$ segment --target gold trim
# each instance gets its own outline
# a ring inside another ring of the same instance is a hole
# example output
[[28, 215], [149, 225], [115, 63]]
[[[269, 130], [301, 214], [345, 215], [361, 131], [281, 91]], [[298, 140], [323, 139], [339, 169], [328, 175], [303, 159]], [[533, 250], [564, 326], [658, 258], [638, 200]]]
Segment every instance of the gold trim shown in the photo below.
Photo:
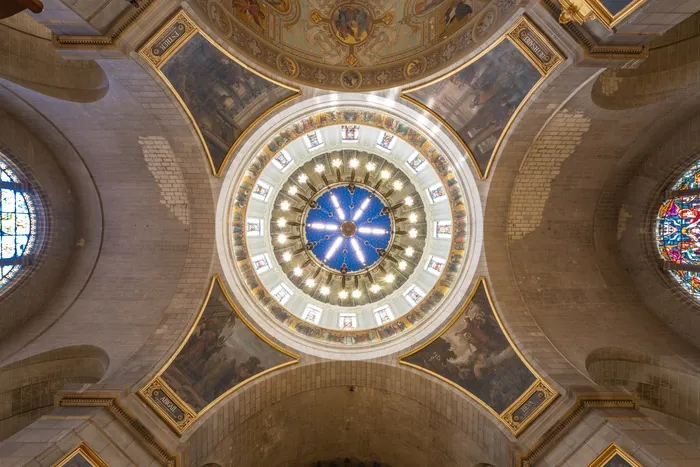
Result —
[[560, 418], [558, 423], [548, 430], [533, 446], [526, 454], [518, 453], [516, 457], [516, 465], [523, 467], [532, 467], [537, 459], [546, 449], [549, 444], [556, 439], [567, 430], [574, 420], [585, 413], [588, 408], [627, 408], [636, 409], [636, 403], [626, 395], [623, 398], [618, 395], [609, 396], [593, 395], [578, 395], [575, 404]]
[[[530, 98], [539, 88], [546, 79], [564, 60], [564, 56], [554, 45], [535, 25], [527, 16], [523, 15], [517, 22], [488, 47], [458, 68], [420, 85], [402, 90], [400, 95], [403, 99], [416, 105], [423, 110], [429, 113], [444, 125], [461, 144], [468, 155], [481, 180], [487, 179], [495, 158], [508, 131], [522, 109], [528, 102]], [[483, 173], [471, 150], [465, 141], [447, 120], [441, 116], [435, 111], [407, 94], [416, 91], [446, 79], [470, 66], [503, 42], [505, 40], [509, 40], [541, 74], [541, 78], [536, 82], [520, 103], [513, 114], [504, 127], [483, 171]], [[542, 63], [529, 48], [513, 37], [513, 34], [524, 28], [531, 32], [547, 46], [554, 57], [550, 66]]]
[[106, 392], [93, 391], [79, 393], [65, 392], [60, 392], [56, 396], [55, 406], [60, 407], [104, 407], [120, 422], [140, 435], [139, 439], [150, 453], [159, 459], [168, 467], [176, 467], [181, 465], [181, 459], [179, 454], [172, 454], [157, 442], [153, 434], [126, 409], [122, 407], [119, 401], [119, 394]]
[[[445, 326], [430, 339], [414, 349], [397, 357], [399, 363], [427, 373], [451, 385], [464, 393], [478, 403], [508, 427], [516, 437], [531, 423], [558, 397], [558, 393], [548, 384], [530, 364], [515, 344], [505, 327], [493, 302], [486, 278], [480, 276], [459, 311]], [[430, 345], [443, 335], [467, 310], [480, 286], [483, 286], [492, 312], [496, 319], [501, 330], [518, 357], [534, 376], [535, 380], [513, 403], [500, 414], [494, 410], [471, 392], [454, 382], [438, 374], [417, 365], [404, 361], [408, 357], [417, 353]], [[545, 392], [545, 400], [522, 421], [513, 420], [513, 413], [519, 408], [521, 404], [538, 391]]]
[[559, 21], [563, 24], [574, 21], [580, 24], [592, 19], [598, 19], [607, 29], [612, 29], [640, 7], [647, 0], [633, 0], [617, 14], [611, 13], [600, 0], [559, 0], [562, 6], [562, 12]]
[[[301, 90], [283, 83], [273, 78], [264, 75], [251, 67], [234, 56], [209, 36], [181, 7], [174, 13], [172, 17], [151, 36], [138, 51], [139, 55], [148, 62], [176, 98], [193, 124], [208, 159], [213, 175], [219, 178], [234, 152], [240, 144], [257, 124], [279, 108], [301, 95]], [[246, 70], [273, 84], [294, 92], [291, 96], [284, 98], [266, 110], [251, 122], [232, 143], [218, 169], [214, 162], [202, 133], [194, 117], [187, 106], [161, 69], [179, 49], [189, 42], [196, 34], [199, 34], [229, 59]], [[168, 49], [160, 59], [154, 61], [155, 57], [150, 52], [151, 46], [157, 42], [172, 25], [179, 21], [189, 23], [192, 28], [175, 41], [174, 46]]]
[[93, 450], [83, 441], [80, 444], [67, 454], [62, 457], [58, 462], [53, 465], [53, 467], [61, 467], [67, 464], [75, 455], [79, 454], [93, 467], [109, 467], [107, 463], [103, 461], [97, 453]]
[[642, 465], [638, 462], [630, 455], [621, 448], [616, 444], [612, 443], [609, 447], [605, 449], [601, 455], [596, 458], [588, 467], [604, 467], [611, 459], [617, 455], [621, 457], [633, 467], [642, 467]]
[[[223, 399], [245, 385], [264, 375], [299, 362], [300, 356], [280, 346], [258, 331], [240, 311], [233, 302], [220, 276], [214, 275], [210, 284], [203, 303], [189, 331], [176, 350], [149, 383], [139, 391], [139, 395], [157, 412], [178, 435], [182, 435], [188, 427]], [[242, 322], [259, 338], [276, 350], [293, 359], [288, 362], [275, 366], [250, 377], [229, 389], [204, 407], [201, 411], [197, 412], [179, 397], [175, 392], [161, 377], [183, 348], [199, 322], [209, 302], [215, 284], [219, 285], [225, 298], [233, 311]], [[183, 412], [191, 414], [192, 418], [180, 424], [171, 419], [163, 409], [151, 400], [151, 393], [156, 387], [162, 388]]]

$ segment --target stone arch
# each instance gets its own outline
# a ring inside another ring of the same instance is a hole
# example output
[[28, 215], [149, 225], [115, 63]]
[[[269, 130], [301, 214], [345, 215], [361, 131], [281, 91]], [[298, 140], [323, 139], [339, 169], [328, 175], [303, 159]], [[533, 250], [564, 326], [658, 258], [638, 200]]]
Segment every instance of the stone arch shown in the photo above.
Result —
[[700, 389], [700, 377], [696, 367], [676, 357], [656, 357], [620, 348], [607, 347], [597, 349], [590, 353], [586, 361], [586, 367], [592, 379], [599, 385], [634, 395], [639, 398], [640, 406], [670, 417], [666, 422], [671, 425], [675, 419], [700, 427], [700, 406], [697, 400], [697, 394]]
[[98, 347], [80, 345], [64, 347], [32, 356], [0, 368], [0, 440], [6, 439], [43, 415], [52, 411], [54, 406], [54, 394], [66, 384], [87, 384], [99, 382], [105, 374], [109, 365], [108, 354]]
[[[22, 13], [0, 21], [0, 58], [0, 78], [4, 79], [42, 94], [59, 99], [75, 102], [93, 102], [101, 99], [107, 94], [109, 82], [105, 73], [98, 63], [92, 60], [66, 60], [55, 51], [52, 40], [52, 33], [27, 14]], [[20, 48], [15, 45], [21, 41], [25, 46]]]
[[700, 54], [698, 48], [700, 37], [696, 32], [700, 24], [700, 15], [695, 14], [670, 30], [662, 37], [651, 42], [649, 57], [634, 68], [621, 69], [611, 68], [602, 73], [598, 78], [592, 90], [592, 99], [599, 107], [610, 110], [622, 110], [650, 105], [678, 95], [695, 86], [697, 73], [700, 68]]
[[[259, 379], [235, 392], [197, 422], [186, 440], [190, 447], [190, 459], [195, 463], [207, 460], [241, 466], [281, 467], [288, 465], [312, 465], [320, 459], [354, 458], [371, 459], [383, 466], [470, 465], [486, 458], [495, 465], [507, 465], [512, 448], [506, 428], [472, 400], [454, 388], [415, 370], [374, 361], [325, 361], [308, 365], [292, 366]], [[402, 439], [402, 444], [386, 443], [386, 439]], [[238, 409], [243, 400], [248, 408], [244, 411]]]

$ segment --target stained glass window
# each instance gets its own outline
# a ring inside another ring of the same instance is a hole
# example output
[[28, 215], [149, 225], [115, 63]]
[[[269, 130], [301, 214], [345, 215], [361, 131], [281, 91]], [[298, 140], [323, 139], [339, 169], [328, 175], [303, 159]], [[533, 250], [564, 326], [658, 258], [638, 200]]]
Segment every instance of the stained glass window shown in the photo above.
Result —
[[392, 311], [388, 305], [386, 305], [379, 308], [374, 311], [375, 319], [378, 325], [382, 325], [393, 320], [394, 319], [394, 315]]
[[391, 134], [386, 132], [381, 132], [376, 144], [377, 147], [385, 151], [390, 152], [394, 145], [396, 140], [395, 136]]
[[313, 150], [322, 147], [324, 143], [320, 133], [315, 130], [307, 134], [303, 137], [309, 150]]
[[252, 191], [252, 196], [262, 201], [266, 201], [272, 188], [266, 182], [258, 181]]
[[246, 222], [246, 236], [262, 236], [263, 232], [263, 220], [259, 218], [248, 218]]
[[445, 259], [435, 256], [431, 255], [429, 258], [425, 268], [429, 273], [439, 276], [442, 272], [446, 263]]
[[305, 309], [302, 315], [302, 319], [311, 322], [315, 324], [319, 324], [322, 312], [322, 309], [313, 305], [308, 304]]
[[284, 149], [274, 156], [272, 162], [280, 171], [284, 172], [290, 165], [293, 159]]
[[7, 162], [2, 159], [2, 152], [0, 155], [0, 291], [9, 284], [20, 272], [25, 265], [30, 263], [37, 246], [36, 233], [36, 202], [28, 188], [28, 184], [23, 182], [17, 172], [11, 168]]
[[427, 191], [430, 198], [431, 203], [435, 203], [447, 199], [447, 194], [445, 189], [443, 185], [440, 183], [430, 187]]
[[271, 269], [270, 262], [267, 254], [263, 254], [261, 255], [255, 256], [250, 259], [257, 273], [261, 274]]
[[436, 238], [450, 238], [452, 235], [452, 220], [441, 220], [434, 223], [434, 233]]
[[359, 142], [359, 125], [341, 125], [341, 140], [344, 142]]
[[412, 285], [404, 294], [404, 296], [409, 303], [414, 306], [420, 302], [425, 296], [425, 292], [421, 288], [416, 285]]
[[339, 316], [339, 329], [353, 329], [357, 328], [357, 315], [353, 313], [341, 313]]
[[407, 160], [406, 163], [413, 172], [416, 173], [420, 172], [427, 164], [426, 159], [419, 153], [415, 153], [412, 157]]
[[700, 160], [678, 178], [671, 188], [671, 192], [668, 198], [661, 204], [657, 216], [656, 238], [658, 250], [672, 278], [680, 284], [682, 288], [695, 297], [700, 299], [700, 195], [697, 191], [700, 186]]
[[285, 305], [292, 295], [290, 290], [282, 283], [279, 283], [273, 290], [272, 288], [271, 294], [280, 305]]

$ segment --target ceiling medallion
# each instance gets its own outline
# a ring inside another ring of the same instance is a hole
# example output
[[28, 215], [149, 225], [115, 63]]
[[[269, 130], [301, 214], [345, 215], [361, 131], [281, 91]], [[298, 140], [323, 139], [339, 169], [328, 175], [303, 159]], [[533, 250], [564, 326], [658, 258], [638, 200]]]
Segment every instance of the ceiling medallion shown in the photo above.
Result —
[[403, 285], [413, 272], [425, 246], [426, 216], [420, 196], [407, 175], [391, 163], [376, 155], [365, 152], [353, 151], [347, 156], [336, 151], [315, 157], [291, 174], [286, 185], [278, 194], [272, 216], [271, 238], [276, 257], [290, 281], [298, 288], [317, 300], [337, 306], [352, 307], [374, 302], [383, 299]]

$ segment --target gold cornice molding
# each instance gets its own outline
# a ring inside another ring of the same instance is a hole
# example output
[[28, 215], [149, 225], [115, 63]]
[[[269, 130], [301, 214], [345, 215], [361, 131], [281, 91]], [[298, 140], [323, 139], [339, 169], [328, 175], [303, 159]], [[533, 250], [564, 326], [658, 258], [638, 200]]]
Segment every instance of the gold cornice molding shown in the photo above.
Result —
[[567, 430], [570, 428], [573, 422], [585, 414], [590, 408], [621, 408], [636, 409], [638, 406], [636, 400], [628, 396], [602, 395], [578, 395], [574, 404], [540, 439], [536, 441], [531, 449], [525, 453], [518, 453], [516, 456], [516, 461], [515, 465], [519, 467], [533, 467], [537, 458], [558, 438]]
[[115, 392], [59, 392], [55, 397], [55, 407], [100, 407], [105, 408], [121, 423], [134, 433], [143, 446], [161, 462], [168, 467], [180, 467], [182, 463], [181, 455], [171, 453], [156, 440], [152, 432], [139, 421], [120, 403], [121, 395]]

